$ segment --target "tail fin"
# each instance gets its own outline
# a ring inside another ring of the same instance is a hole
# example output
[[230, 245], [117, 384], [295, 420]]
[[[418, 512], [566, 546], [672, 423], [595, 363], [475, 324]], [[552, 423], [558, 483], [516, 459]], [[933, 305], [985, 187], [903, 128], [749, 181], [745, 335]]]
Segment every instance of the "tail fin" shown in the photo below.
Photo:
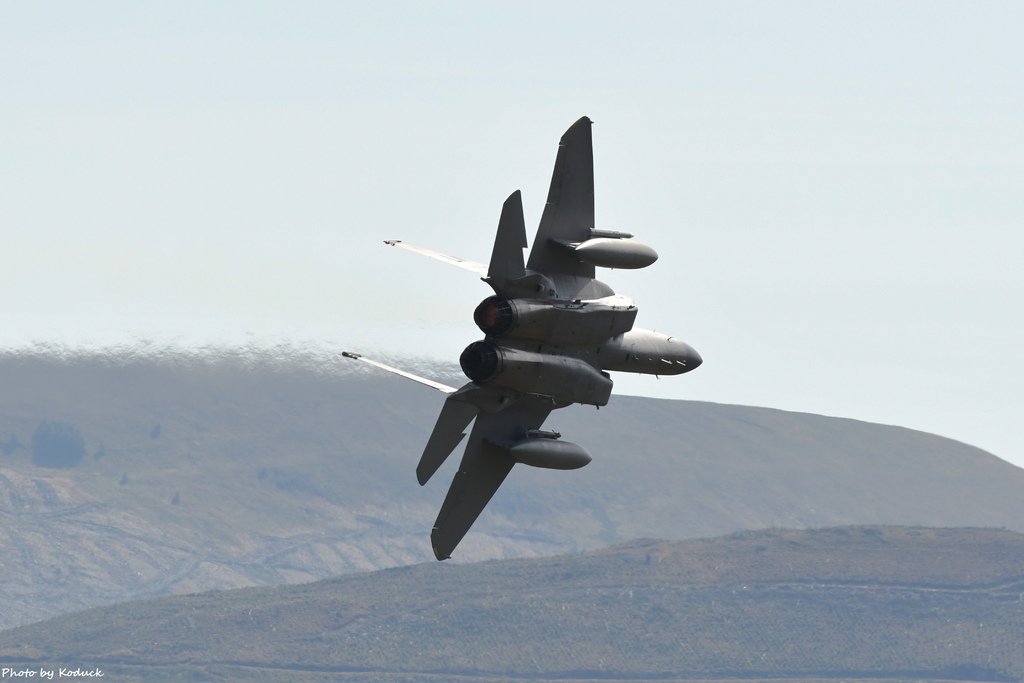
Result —
[[525, 276], [523, 249], [527, 246], [525, 224], [522, 205], [521, 193], [518, 189], [508, 197], [503, 205], [488, 271], [488, 277], [500, 281], [514, 280]]
[[588, 239], [590, 230], [594, 228], [594, 186], [592, 121], [584, 116], [574, 123], [563, 135], [559, 143], [547, 200], [528, 261], [528, 267], [533, 271], [549, 274], [558, 273], [593, 279], [595, 275], [594, 266], [580, 261], [571, 251], [558, 246], [558, 242], [581, 242]]
[[420, 485], [425, 485], [465, 436], [464, 430], [479, 412], [479, 408], [472, 404], [450, 397], [446, 400], [422, 455], [416, 470], [417, 478]]
[[465, 436], [464, 431], [471, 421], [482, 411], [488, 414], [500, 412], [506, 408], [509, 403], [507, 392], [485, 387], [470, 382], [448, 396], [424, 450], [416, 470], [419, 483], [423, 486], [430, 479]]

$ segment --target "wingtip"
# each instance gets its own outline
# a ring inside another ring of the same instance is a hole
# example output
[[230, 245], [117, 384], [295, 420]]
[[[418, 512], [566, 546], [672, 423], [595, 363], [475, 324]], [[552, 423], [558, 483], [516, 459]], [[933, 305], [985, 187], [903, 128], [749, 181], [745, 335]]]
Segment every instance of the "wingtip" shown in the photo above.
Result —
[[582, 116], [567, 129], [560, 140], [560, 145], [565, 145], [569, 144], [571, 140], [584, 139], [588, 139], [593, 121], [588, 116]]
[[431, 541], [432, 549], [437, 560], [440, 561], [451, 559], [451, 552], [454, 548], [450, 548], [446, 550], [439, 548], [438, 543], [438, 534], [439, 530], [437, 526], [432, 528], [431, 537]]

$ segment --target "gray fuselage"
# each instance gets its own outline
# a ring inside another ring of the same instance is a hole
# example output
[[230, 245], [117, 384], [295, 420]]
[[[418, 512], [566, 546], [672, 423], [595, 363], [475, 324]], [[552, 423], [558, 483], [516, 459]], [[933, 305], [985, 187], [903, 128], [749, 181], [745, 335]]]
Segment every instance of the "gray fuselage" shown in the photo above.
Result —
[[487, 337], [472, 344], [463, 352], [460, 362], [468, 377], [476, 383], [504, 387], [517, 392], [546, 395], [559, 404], [581, 403], [605, 406], [610, 395], [612, 383], [607, 371], [662, 375], [678, 375], [697, 368], [703, 360], [693, 347], [668, 335], [633, 327], [637, 312], [634, 302], [627, 297], [615, 294], [603, 283], [593, 281], [589, 290], [603, 295], [594, 299], [564, 299], [540, 296], [511, 298], [494, 296], [484, 300], [474, 312], [474, 320]]

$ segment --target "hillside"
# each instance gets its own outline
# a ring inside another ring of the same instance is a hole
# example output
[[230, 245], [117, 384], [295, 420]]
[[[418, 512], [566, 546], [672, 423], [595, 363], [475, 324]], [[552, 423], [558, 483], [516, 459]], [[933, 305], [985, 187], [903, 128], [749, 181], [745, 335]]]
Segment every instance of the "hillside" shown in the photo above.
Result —
[[771, 679], [838, 680], [851, 678], [937, 680], [1014, 681], [1024, 677], [1024, 535], [996, 530], [848, 527], [822, 530], [748, 532], [723, 538], [680, 542], [640, 541], [586, 554], [463, 565], [429, 563], [295, 586], [252, 589], [178, 597], [99, 608], [0, 634], [0, 660], [8, 666], [98, 667], [118, 680], [400, 681]]
[[[413, 469], [441, 404], [441, 394], [395, 378], [295, 362], [283, 365], [264, 358], [47, 358], [0, 357], [0, 589], [0, 627], [10, 627], [76, 609], [142, 597], [301, 581], [418, 562], [432, 557], [427, 536], [459, 457], [455, 455], [426, 487], [417, 486]], [[641, 537], [684, 539], [769, 527], [814, 527], [847, 524], [1002, 527], [1024, 531], [1024, 471], [963, 443], [901, 428], [768, 409], [616, 396], [607, 408], [558, 410], [547, 424], [590, 449], [595, 461], [581, 471], [557, 472], [516, 468], [456, 555], [454, 562], [578, 552]]]

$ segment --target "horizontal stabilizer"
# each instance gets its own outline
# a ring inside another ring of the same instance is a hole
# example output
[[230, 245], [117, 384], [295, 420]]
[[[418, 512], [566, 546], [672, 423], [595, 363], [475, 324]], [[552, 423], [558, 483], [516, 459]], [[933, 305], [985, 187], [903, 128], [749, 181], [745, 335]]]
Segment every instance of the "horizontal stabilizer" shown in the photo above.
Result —
[[459, 470], [454, 477], [431, 534], [432, 546], [437, 560], [448, 559], [455, 548], [466, 534], [511, 470], [515, 462], [496, 447], [483, 441], [469, 444]]
[[[431, 534], [432, 545], [437, 560], [447, 559], [471, 527], [513, 467], [515, 463], [504, 444], [514, 443], [540, 427], [552, 409], [549, 401], [534, 397], [521, 397], [497, 412], [482, 411], [477, 417], [458, 471], [454, 477]], [[457, 399], [453, 396], [449, 401], [454, 403]]]

